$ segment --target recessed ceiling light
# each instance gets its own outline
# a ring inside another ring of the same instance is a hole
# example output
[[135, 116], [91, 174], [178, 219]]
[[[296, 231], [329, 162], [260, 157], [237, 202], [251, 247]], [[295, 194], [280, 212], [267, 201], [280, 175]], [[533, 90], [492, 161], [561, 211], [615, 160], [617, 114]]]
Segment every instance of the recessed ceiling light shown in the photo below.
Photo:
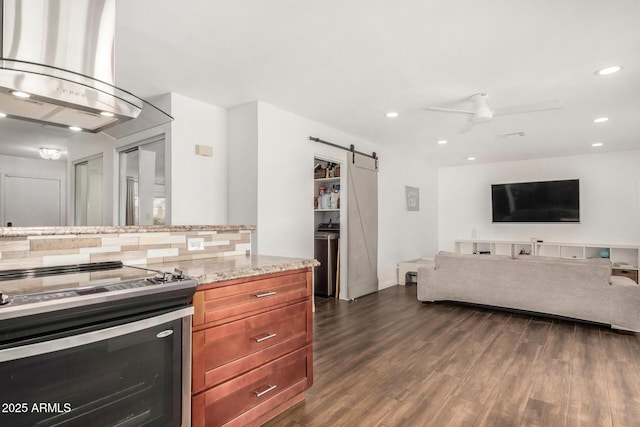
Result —
[[596, 71], [596, 74], [601, 75], [607, 75], [615, 73], [621, 70], [623, 68], [620, 66], [610, 66]]
[[606, 117], [599, 117], [601, 118], [597, 118], [592, 121], [595, 123], [600, 123], [607, 122], [609, 119]]
[[447, 140], [438, 140], [437, 143], [441, 145], [446, 144], [447, 142]]
[[7, 116], [7, 114], [2, 112], [0, 112], [0, 118], [6, 118]]
[[31, 95], [25, 92], [19, 91], [13, 91], [12, 94], [13, 95], [19, 98], [29, 98]]
[[100, 112], [100, 115], [104, 117], [114, 117], [114, 113], [105, 111], [101, 111], [103, 112]]
[[592, 143], [591, 146], [594, 147], [598, 147], [603, 146], [603, 143], [601, 142], [595, 142], [597, 143]]
[[69, 126], [69, 129], [73, 131], [82, 131], [82, 128], [77, 126]]
[[391, 111], [386, 113], [385, 116], [389, 118], [395, 118], [399, 116], [399, 113]]
[[470, 161], [476, 160], [476, 158], [472, 156], [471, 156], [466, 159]]

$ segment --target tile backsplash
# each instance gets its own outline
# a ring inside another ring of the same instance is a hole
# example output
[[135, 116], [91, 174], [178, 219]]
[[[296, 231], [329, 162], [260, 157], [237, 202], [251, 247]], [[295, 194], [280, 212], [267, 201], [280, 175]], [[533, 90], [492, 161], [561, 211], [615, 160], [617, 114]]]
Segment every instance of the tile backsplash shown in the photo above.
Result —
[[[242, 229], [232, 230], [220, 230], [160, 231], [156, 232], [93, 234], [66, 234], [15, 236], [0, 236], [0, 270], [48, 266], [77, 264], [93, 262], [118, 261], [131, 265], [144, 265], [157, 263], [237, 255], [250, 255], [251, 247], [251, 230]], [[188, 241], [193, 238], [204, 239], [204, 247], [200, 250], [188, 250]]]

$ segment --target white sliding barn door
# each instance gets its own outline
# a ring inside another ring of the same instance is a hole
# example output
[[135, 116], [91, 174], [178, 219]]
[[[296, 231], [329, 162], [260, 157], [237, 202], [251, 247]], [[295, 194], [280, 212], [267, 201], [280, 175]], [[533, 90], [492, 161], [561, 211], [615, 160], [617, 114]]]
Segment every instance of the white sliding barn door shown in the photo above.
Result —
[[371, 158], [352, 153], [347, 164], [348, 176], [347, 182], [348, 188], [348, 213], [347, 217], [348, 227], [348, 254], [347, 258], [348, 278], [347, 298], [352, 299], [378, 291], [377, 262], [378, 230], [378, 187], [376, 161]]

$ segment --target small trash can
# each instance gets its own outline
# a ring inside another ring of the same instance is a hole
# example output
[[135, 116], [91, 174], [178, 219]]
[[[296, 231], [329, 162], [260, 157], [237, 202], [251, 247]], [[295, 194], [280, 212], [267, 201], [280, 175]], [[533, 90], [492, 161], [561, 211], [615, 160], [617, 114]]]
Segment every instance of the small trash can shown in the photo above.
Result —
[[405, 285], [412, 285], [417, 284], [417, 272], [410, 272], [412, 271], [405, 273]]

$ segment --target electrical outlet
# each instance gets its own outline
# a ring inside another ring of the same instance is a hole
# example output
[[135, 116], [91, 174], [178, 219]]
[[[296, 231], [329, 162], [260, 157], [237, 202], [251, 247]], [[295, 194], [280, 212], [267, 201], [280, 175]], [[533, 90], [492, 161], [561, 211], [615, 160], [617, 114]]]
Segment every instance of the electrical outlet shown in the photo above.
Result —
[[203, 250], [205, 249], [204, 244], [204, 238], [190, 238], [188, 239], [187, 240], [187, 250], [190, 251], [198, 251]]

